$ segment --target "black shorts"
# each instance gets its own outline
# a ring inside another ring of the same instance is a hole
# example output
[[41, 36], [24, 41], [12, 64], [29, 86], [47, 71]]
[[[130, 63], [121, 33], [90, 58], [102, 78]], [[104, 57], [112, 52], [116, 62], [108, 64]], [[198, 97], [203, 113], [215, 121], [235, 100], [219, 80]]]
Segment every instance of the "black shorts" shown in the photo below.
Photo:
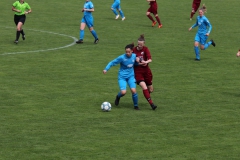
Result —
[[25, 14], [23, 15], [14, 15], [14, 21], [16, 25], [20, 22], [22, 22], [24, 24], [26, 19], [26, 15]]

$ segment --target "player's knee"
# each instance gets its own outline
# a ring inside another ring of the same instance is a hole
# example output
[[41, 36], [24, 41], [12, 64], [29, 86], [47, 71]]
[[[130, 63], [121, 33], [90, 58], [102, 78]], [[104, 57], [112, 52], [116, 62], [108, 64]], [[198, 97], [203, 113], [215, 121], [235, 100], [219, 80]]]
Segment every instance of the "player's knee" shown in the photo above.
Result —
[[155, 14], [155, 17], [158, 17], [158, 14]]
[[126, 93], [126, 90], [121, 90], [121, 94], [123, 97]]
[[147, 17], [149, 14], [150, 16], [150, 12], [146, 12]]
[[114, 10], [112, 7], [111, 10]]
[[205, 48], [204, 45], [201, 45], [200, 48], [202, 50], [206, 49]]
[[88, 29], [91, 31], [95, 29], [92, 27]]

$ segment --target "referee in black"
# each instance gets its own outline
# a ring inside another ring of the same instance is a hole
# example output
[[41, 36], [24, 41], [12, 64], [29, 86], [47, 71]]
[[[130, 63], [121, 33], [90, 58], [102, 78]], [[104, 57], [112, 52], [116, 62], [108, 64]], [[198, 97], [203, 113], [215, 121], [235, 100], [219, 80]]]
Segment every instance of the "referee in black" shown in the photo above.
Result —
[[19, 41], [20, 34], [22, 34], [22, 39], [25, 40], [25, 34], [22, 28], [22, 27], [24, 24], [26, 20], [26, 14], [28, 14], [32, 12], [31, 8], [28, 3], [24, 2], [24, 0], [19, 0], [13, 3], [12, 11], [16, 12], [15, 13], [14, 17], [14, 21], [17, 27], [16, 36], [16, 41], [15, 39], [14, 43], [18, 44], [18, 39]]

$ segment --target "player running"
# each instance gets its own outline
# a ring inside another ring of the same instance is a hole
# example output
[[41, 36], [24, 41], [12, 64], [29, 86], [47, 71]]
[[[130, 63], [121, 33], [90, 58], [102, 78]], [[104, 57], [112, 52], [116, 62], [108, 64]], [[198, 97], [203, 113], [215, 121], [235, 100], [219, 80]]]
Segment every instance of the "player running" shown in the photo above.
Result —
[[195, 37], [194, 48], [195, 53], [196, 55], [196, 59], [194, 60], [200, 61], [200, 52], [198, 47], [200, 42], [200, 49], [202, 50], [206, 50], [211, 44], [215, 47], [216, 45], [213, 40], [210, 40], [207, 44], [206, 42], [210, 33], [212, 29], [212, 26], [207, 18], [207, 17], [204, 16], [204, 9], [202, 8], [200, 9], [199, 10], [199, 16], [197, 18], [196, 22], [193, 26], [189, 28], [189, 31], [191, 31], [193, 27], [194, 28], [198, 26], [198, 30]]
[[133, 69], [135, 61], [140, 61], [138, 60], [140, 59], [136, 58], [136, 54], [133, 54], [133, 49], [134, 45], [132, 44], [130, 44], [125, 47], [125, 48], [126, 53], [120, 56], [108, 63], [108, 64], [103, 71], [104, 74], [106, 74], [109, 69], [113, 66], [120, 64], [120, 68], [118, 74], [118, 82], [120, 91], [117, 95], [115, 101], [115, 105], [118, 106], [121, 97], [123, 97], [126, 93], [126, 85], [128, 84], [129, 87], [132, 93], [132, 98], [134, 106], [134, 109], [139, 110], [138, 103], [138, 95], [136, 91], [136, 81], [134, 75], [134, 69]]
[[[152, 27], [154, 27], [158, 21], [159, 26], [158, 24], [158, 28], [161, 28], [162, 26], [160, 19], [158, 15], [158, 11], [156, 10], [158, 10], [158, 6], [156, 0], [147, 0], [147, 3], [148, 1], [150, 6], [146, 14], [148, 18], [152, 21]], [[153, 14], [157, 21], [157, 22], [155, 21], [151, 15], [151, 13]]]
[[15, 2], [14, 2], [12, 7], [12, 11], [16, 12], [15, 13], [14, 17], [14, 21], [17, 27], [16, 30], [17, 28], [16, 34], [16, 38], [14, 42], [14, 43], [18, 44], [18, 39], [19, 41], [20, 34], [22, 34], [22, 39], [25, 40], [25, 34], [22, 28], [22, 27], [24, 24], [26, 20], [26, 14], [28, 14], [32, 12], [32, 10], [28, 3], [24, 2], [24, 0], [19, 0]]
[[[114, 0], [114, 2], [111, 7], [111, 9], [115, 15], [116, 16], [115, 19], [118, 19], [119, 17], [119, 15], [120, 14], [123, 22], [125, 19], [125, 17], [123, 11], [121, 9], [120, 4], [120, 0]], [[118, 11], [117, 13], [117, 9]], [[119, 12], [119, 13], [118, 15], [118, 12]]]
[[152, 80], [153, 76], [151, 71], [149, 65], [152, 61], [151, 55], [149, 50], [148, 47], [145, 46], [145, 40], [144, 35], [140, 35], [140, 36], [138, 39], [138, 45], [135, 47], [134, 47], [133, 51], [139, 59], [139, 64], [134, 66], [134, 69], [136, 81], [137, 83], [142, 89], [143, 94], [146, 99], [154, 111], [157, 107], [156, 104], [155, 106], [151, 98], [150, 93], [154, 92], [153, 91], [153, 89]]
[[83, 43], [84, 35], [84, 31], [86, 24], [87, 26], [94, 37], [95, 38], [94, 42], [96, 45], [99, 41], [97, 34], [93, 27], [94, 20], [92, 14], [93, 11], [94, 13], [94, 6], [92, 2], [90, 1], [92, 0], [86, 0], [86, 1], [82, 10], [82, 12], [84, 12], [83, 18], [82, 18], [80, 26], [80, 30], [79, 35], [80, 39], [77, 41], [75, 42], [79, 44]]

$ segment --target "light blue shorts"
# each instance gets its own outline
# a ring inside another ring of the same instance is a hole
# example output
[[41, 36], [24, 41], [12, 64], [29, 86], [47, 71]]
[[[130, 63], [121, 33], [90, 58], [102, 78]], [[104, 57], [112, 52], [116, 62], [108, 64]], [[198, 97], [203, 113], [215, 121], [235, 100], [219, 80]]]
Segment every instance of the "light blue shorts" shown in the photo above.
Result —
[[130, 89], [132, 88], [136, 88], [136, 81], [134, 76], [132, 76], [127, 79], [124, 79], [118, 78], [119, 89], [122, 90], [126, 90], [127, 88], [127, 83]]
[[200, 43], [202, 45], [204, 45], [206, 42], [208, 38], [209, 37], [204, 34], [202, 34], [196, 33], [195, 40], [196, 41]]
[[85, 23], [88, 27], [89, 28], [93, 27], [93, 17], [88, 16], [84, 16], [81, 21], [81, 23]]
[[120, 3], [116, 2], [114, 2], [111, 7], [111, 8], [119, 10], [121, 10]]

